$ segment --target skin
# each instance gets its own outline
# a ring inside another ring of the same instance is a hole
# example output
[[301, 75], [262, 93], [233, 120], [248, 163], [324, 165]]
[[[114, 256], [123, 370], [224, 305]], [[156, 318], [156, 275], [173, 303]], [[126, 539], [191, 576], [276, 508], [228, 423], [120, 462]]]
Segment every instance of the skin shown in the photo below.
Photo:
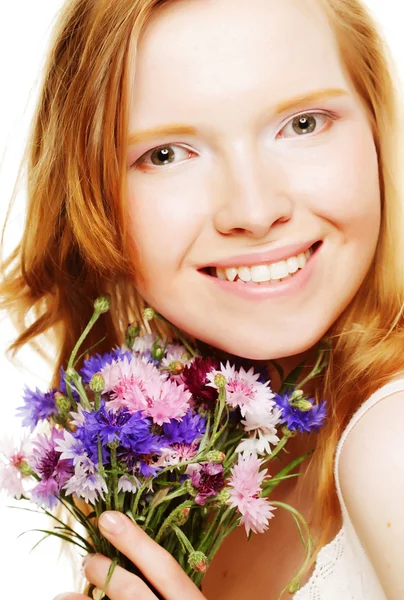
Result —
[[[349, 304], [365, 278], [375, 253], [380, 227], [380, 194], [376, 151], [366, 111], [344, 69], [332, 29], [314, 0], [217, 0], [213, 2], [178, 2], [167, 5], [150, 23], [141, 41], [136, 66], [136, 79], [130, 123], [130, 133], [161, 125], [182, 124], [199, 128], [195, 134], [162, 136], [131, 146], [128, 153], [129, 221], [142, 266], [136, 285], [147, 302], [178, 327], [224, 351], [256, 360], [295, 357], [312, 349]], [[304, 286], [296, 293], [252, 303], [223, 291], [199, 273], [198, 268], [235, 255], [276, 248], [309, 240], [322, 242], [315, 269]], [[102, 529], [105, 536], [140, 568], [167, 600], [196, 600], [203, 597], [170, 556], [124, 516], [120, 516], [123, 532], [113, 534]], [[155, 597], [135, 576], [117, 568], [106, 591], [111, 600], [150, 600]], [[344, 89], [346, 95], [291, 108], [281, 115], [273, 115], [274, 106], [295, 96], [326, 88]], [[102, 587], [111, 561], [98, 555], [86, 563], [85, 574], [90, 582]], [[296, 133], [292, 126], [293, 117], [313, 112], [317, 129], [309, 134]], [[174, 162], [165, 166], [152, 164], [150, 151], [165, 144], [174, 152]], [[78, 600], [86, 597], [79, 594], [66, 594], [63, 600]]]

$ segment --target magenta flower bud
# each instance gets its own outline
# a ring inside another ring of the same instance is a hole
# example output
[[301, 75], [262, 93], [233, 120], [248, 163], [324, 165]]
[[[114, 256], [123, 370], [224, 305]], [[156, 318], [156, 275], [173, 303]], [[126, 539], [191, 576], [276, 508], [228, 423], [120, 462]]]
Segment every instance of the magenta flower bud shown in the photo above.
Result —
[[200, 573], [206, 573], [208, 565], [208, 560], [206, 555], [202, 552], [198, 551], [195, 551], [189, 554], [188, 563], [193, 570]]

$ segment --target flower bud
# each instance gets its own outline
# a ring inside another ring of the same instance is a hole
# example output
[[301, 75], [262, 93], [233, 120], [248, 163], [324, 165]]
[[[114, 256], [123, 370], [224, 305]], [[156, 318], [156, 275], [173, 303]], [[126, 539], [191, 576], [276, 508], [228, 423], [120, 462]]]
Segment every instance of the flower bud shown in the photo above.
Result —
[[191, 495], [192, 497], [196, 497], [197, 493], [198, 495], [198, 490], [193, 486], [192, 481], [191, 479], [187, 479], [185, 483], [186, 489], [190, 496]]
[[214, 378], [214, 384], [220, 388], [226, 387], [225, 386], [226, 384], [226, 380], [225, 376], [221, 373], [217, 373]]
[[145, 321], [149, 321], [153, 319], [155, 316], [155, 311], [151, 308], [145, 308], [143, 312], [143, 317]]
[[167, 369], [169, 373], [174, 375], [178, 375], [182, 373], [184, 369], [184, 364], [179, 361], [173, 361], [168, 365]]
[[179, 510], [172, 520], [172, 524], [177, 526], [180, 527], [184, 525], [188, 520], [190, 512], [190, 508], [184, 507], [183, 508]]
[[153, 358], [159, 361], [163, 358], [164, 354], [164, 349], [159, 346], [155, 346], [157, 347], [153, 348], [152, 353]]
[[304, 393], [301, 389], [297, 389], [295, 390], [294, 390], [289, 400], [291, 402], [297, 401], [303, 399], [304, 397]]
[[134, 338], [138, 336], [140, 332], [140, 328], [138, 324], [134, 323], [130, 323], [127, 328], [127, 330], [126, 332], [129, 337]]
[[303, 412], [308, 412], [312, 410], [313, 406], [311, 402], [309, 400], [301, 399], [302, 400], [297, 400], [290, 403], [292, 407], [293, 407], [297, 408]]
[[222, 463], [226, 457], [226, 456], [223, 452], [219, 451], [209, 451], [204, 459], [205, 461], [216, 463]]
[[58, 410], [59, 414], [63, 415], [67, 413], [70, 409], [71, 406], [69, 398], [65, 396], [61, 393], [60, 392], [56, 392], [54, 396], [56, 406]]
[[94, 303], [94, 307], [95, 311], [101, 314], [108, 312], [110, 308], [111, 303], [110, 296], [108, 295], [104, 295], [97, 298]]
[[230, 493], [228, 489], [227, 488], [223, 488], [217, 495], [216, 497], [216, 501], [220, 504], [224, 505], [227, 504], [230, 498]]
[[96, 393], [100, 393], [104, 390], [105, 386], [105, 380], [103, 374], [99, 372], [93, 375], [90, 381], [89, 385], [91, 390]]
[[200, 573], [206, 573], [208, 565], [208, 561], [207, 556], [203, 553], [199, 551], [195, 551], [189, 554], [188, 563], [193, 570]]
[[24, 462], [21, 462], [18, 468], [22, 475], [25, 476], [31, 476], [35, 474], [34, 470], [29, 466], [27, 462], [23, 461]]

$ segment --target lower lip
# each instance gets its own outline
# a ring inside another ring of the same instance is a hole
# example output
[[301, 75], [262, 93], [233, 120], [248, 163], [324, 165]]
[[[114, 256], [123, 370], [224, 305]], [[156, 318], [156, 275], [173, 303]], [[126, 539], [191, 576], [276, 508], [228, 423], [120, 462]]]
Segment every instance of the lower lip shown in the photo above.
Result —
[[317, 263], [317, 258], [321, 248], [320, 246], [309, 259], [305, 266], [289, 278], [279, 282], [257, 285], [259, 284], [253, 284], [234, 282], [220, 279], [202, 272], [200, 273], [208, 278], [217, 286], [224, 291], [232, 293], [241, 298], [256, 300], [263, 300], [267, 298], [280, 298], [289, 295], [296, 294], [304, 288], [310, 279]]

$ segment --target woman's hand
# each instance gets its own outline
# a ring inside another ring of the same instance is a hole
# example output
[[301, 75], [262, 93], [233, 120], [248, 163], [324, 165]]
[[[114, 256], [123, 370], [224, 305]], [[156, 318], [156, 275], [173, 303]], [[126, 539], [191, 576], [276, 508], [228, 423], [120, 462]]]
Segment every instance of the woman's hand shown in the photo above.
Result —
[[[99, 526], [102, 533], [114, 546], [136, 565], [146, 578], [166, 600], [204, 600], [204, 596], [185, 573], [175, 559], [127, 517], [121, 513], [110, 511], [103, 514], [99, 520]], [[116, 566], [105, 591], [110, 600], [156, 600], [156, 596], [141, 579], [120, 567]], [[99, 589], [103, 589], [112, 560], [102, 555], [89, 555], [84, 560], [84, 576]], [[88, 600], [87, 596], [75, 593], [68, 593], [57, 596], [54, 600]]]

